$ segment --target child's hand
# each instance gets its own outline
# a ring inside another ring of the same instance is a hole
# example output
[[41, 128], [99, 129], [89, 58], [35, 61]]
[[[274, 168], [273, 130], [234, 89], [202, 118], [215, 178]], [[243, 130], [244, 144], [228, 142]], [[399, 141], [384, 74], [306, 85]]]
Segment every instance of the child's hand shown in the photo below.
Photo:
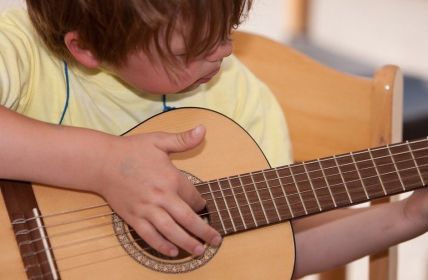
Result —
[[406, 204], [404, 208], [405, 216], [409, 219], [414, 221], [419, 224], [420, 222], [428, 231], [428, 190], [427, 188], [415, 191], [407, 200]]
[[174, 243], [191, 254], [198, 255], [203, 254], [204, 248], [198, 240], [191, 236], [188, 232], [213, 245], [219, 245], [221, 239], [219, 234], [198, 216], [195, 212], [204, 208], [205, 202], [196, 189], [173, 165], [167, 154], [188, 150], [198, 145], [203, 139], [205, 132], [203, 127], [198, 127], [192, 130], [178, 134], [158, 133], [143, 134], [134, 136], [120, 137], [118, 145], [114, 146], [109, 154], [105, 163], [105, 176], [98, 192], [104, 197], [115, 211], [151, 246], [158, 251], [166, 255], [173, 256], [177, 255], [178, 251]]

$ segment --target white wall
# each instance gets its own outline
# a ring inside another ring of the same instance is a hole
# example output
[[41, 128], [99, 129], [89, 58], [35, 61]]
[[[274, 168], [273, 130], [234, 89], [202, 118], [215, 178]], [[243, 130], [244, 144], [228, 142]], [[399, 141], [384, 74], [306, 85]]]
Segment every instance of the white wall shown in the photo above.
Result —
[[[309, 38], [312, 43], [327, 50], [374, 67], [389, 63], [397, 64], [407, 73], [428, 79], [428, 0], [318, 0], [310, 2]], [[253, 11], [248, 20], [240, 29], [264, 35], [285, 43], [290, 36], [287, 32], [289, 27], [287, 11], [288, 5], [288, 0], [255, 0], [256, 4]]]
[[24, 0], [0, 0], [0, 10], [3, 10], [5, 8], [15, 6], [22, 6], [24, 2]]
[[401, 66], [407, 73], [423, 77], [428, 80], [428, 1], [424, 0], [320, 0], [312, 2], [312, 8], [310, 30], [310, 38], [316, 43], [326, 48], [331, 48], [339, 52], [371, 64], [380, 65], [388, 63], [393, 63]]

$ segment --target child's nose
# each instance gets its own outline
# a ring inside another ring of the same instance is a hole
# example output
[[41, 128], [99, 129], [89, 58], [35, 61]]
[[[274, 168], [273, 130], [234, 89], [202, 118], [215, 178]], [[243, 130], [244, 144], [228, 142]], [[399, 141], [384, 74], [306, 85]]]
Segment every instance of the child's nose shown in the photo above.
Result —
[[206, 58], [208, 61], [213, 62], [220, 60], [232, 54], [233, 47], [232, 45], [232, 41], [230, 40], [226, 40], [217, 45], [211, 52], [210, 51], [206, 57]]

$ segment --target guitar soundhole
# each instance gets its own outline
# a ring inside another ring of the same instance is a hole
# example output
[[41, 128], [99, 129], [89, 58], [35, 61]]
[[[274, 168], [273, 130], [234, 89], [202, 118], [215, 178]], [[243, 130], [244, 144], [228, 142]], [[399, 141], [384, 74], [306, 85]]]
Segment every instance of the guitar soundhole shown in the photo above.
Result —
[[[183, 250], [179, 250], [178, 256], [172, 257], [167, 256], [160, 253], [151, 247], [130, 227], [117, 215], [113, 213], [112, 217], [113, 221], [113, 228], [119, 242], [129, 256], [139, 263], [153, 270], [166, 273], [181, 273], [191, 271], [205, 264], [216, 254], [218, 247], [214, 247], [207, 245], [204, 254], [196, 257], [187, 253]], [[202, 181], [189, 173], [183, 172], [192, 183], [196, 184]], [[209, 221], [208, 210], [204, 209], [200, 214], [208, 223]]]

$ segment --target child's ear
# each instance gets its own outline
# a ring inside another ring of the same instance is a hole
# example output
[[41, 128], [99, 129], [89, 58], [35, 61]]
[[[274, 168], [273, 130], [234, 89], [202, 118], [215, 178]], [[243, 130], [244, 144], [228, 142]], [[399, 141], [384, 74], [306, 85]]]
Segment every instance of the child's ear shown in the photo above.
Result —
[[81, 47], [79, 40], [79, 36], [77, 32], [73, 31], [66, 33], [65, 38], [64, 36], [64, 41], [68, 49], [74, 58], [81, 64], [88, 68], [92, 69], [97, 68], [100, 66], [100, 62], [93, 54], [90, 50]]

